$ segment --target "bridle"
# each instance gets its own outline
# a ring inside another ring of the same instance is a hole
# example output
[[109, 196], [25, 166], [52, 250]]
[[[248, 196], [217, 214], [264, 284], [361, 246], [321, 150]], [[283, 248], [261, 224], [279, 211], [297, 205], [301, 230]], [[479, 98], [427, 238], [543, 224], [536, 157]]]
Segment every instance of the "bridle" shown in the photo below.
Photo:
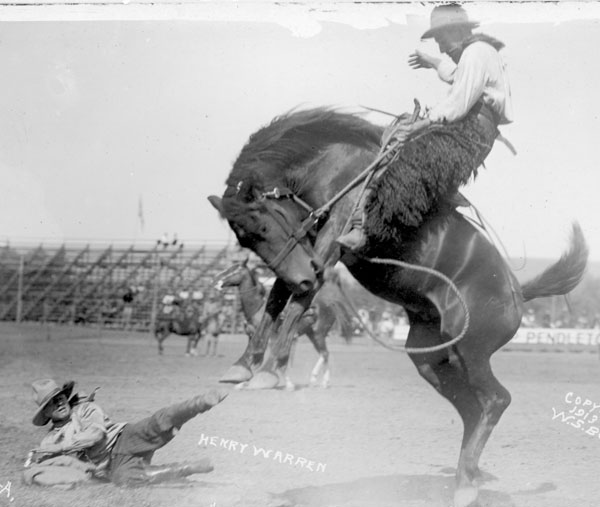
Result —
[[277, 223], [282, 229], [288, 238], [281, 251], [276, 255], [274, 259], [267, 263], [267, 267], [274, 271], [299, 243], [302, 246], [308, 255], [320, 267], [322, 263], [312, 248], [303, 241], [309, 233], [313, 231], [324, 214], [319, 212], [322, 208], [316, 210], [286, 187], [274, 187], [272, 190], [264, 192], [258, 197], [260, 201], [265, 202], [270, 199], [279, 200], [288, 199], [301, 206], [304, 210], [308, 212], [308, 216], [303, 220], [299, 228], [295, 229], [281, 216], [267, 206], [265, 207], [268, 213]]

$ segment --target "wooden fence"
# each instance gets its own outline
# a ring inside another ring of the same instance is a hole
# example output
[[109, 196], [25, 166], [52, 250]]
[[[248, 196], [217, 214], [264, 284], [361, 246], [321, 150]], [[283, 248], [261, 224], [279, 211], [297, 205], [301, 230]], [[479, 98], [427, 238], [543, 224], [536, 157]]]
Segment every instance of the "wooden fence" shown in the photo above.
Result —
[[[84, 245], [76, 247], [65, 245], [50, 247], [41, 245], [36, 248], [7, 246], [0, 248], [0, 320], [21, 322], [30, 321], [82, 324], [93, 324], [110, 327], [122, 327], [127, 324], [136, 329], [149, 329], [160, 310], [161, 302], [165, 295], [204, 293], [210, 290], [215, 274], [230, 265], [233, 249], [223, 245], [156, 245], [142, 246], [96, 246]], [[237, 293], [231, 291], [223, 295], [223, 303], [234, 317], [228, 324], [232, 331], [240, 327], [241, 318], [237, 318]], [[123, 297], [131, 289], [135, 294], [126, 318], [124, 308], [129, 305]]]

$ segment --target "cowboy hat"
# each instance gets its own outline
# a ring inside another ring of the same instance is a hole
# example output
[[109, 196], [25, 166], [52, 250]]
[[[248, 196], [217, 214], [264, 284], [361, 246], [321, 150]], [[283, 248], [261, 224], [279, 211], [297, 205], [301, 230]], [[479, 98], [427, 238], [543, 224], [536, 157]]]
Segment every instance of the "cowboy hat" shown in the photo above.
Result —
[[43, 426], [48, 423], [49, 418], [42, 413], [47, 404], [56, 396], [64, 393], [67, 398], [70, 398], [75, 382], [71, 381], [66, 382], [61, 388], [57, 385], [55, 381], [51, 379], [42, 379], [34, 381], [31, 385], [33, 390], [33, 399], [38, 406], [38, 409], [32, 420], [33, 424], [37, 426]]
[[469, 20], [467, 13], [460, 5], [454, 3], [444, 5], [436, 6], [432, 11], [430, 19], [430, 29], [425, 32], [421, 37], [421, 39], [426, 39], [434, 37], [439, 31], [447, 28], [461, 26], [472, 28], [478, 27], [479, 23], [475, 21]]

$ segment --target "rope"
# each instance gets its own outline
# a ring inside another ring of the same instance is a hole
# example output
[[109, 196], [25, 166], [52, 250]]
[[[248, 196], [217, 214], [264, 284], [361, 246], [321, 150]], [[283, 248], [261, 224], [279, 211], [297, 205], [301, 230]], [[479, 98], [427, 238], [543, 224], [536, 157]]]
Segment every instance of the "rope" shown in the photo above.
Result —
[[[465, 321], [461, 332], [454, 338], [448, 342], [439, 345], [419, 348], [407, 347], [401, 349], [410, 354], [419, 354], [439, 351], [452, 346], [462, 339], [466, 335], [470, 322], [470, 313], [464, 300], [458, 289], [451, 279], [442, 273], [434, 269], [405, 262], [393, 259], [369, 258], [363, 258], [367, 261], [375, 264], [392, 265], [426, 273], [434, 276], [440, 279], [446, 283], [456, 295], [465, 313]], [[376, 341], [381, 344], [379, 340]]]
[[406, 352], [405, 347], [394, 347], [386, 343], [370, 330], [368, 326], [364, 323], [362, 318], [354, 306], [352, 302], [340, 286], [340, 291], [355, 317], [357, 318], [361, 326], [373, 340], [385, 348], [390, 350], [397, 351]]

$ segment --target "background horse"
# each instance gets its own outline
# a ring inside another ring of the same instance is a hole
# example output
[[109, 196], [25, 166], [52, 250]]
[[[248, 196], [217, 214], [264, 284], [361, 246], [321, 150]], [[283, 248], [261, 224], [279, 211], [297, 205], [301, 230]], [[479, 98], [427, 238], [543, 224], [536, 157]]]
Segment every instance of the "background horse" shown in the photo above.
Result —
[[[326, 342], [327, 336], [336, 322], [340, 325], [341, 334], [348, 343], [353, 336], [352, 313], [341, 300], [339, 276], [332, 269], [330, 274], [322, 287], [315, 297], [310, 308], [303, 314], [297, 325], [295, 339], [305, 334], [318, 352], [319, 357], [311, 372], [309, 384], [315, 387], [318, 383], [319, 376], [322, 372], [321, 387], [328, 388], [331, 374], [329, 362], [329, 353]], [[251, 269], [247, 266], [248, 258], [227, 269], [216, 277], [218, 290], [225, 287], [238, 287], [241, 303], [242, 311], [246, 320], [246, 331], [250, 340], [261, 322], [265, 309], [267, 298], [267, 290], [259, 280], [255, 269]], [[285, 377], [286, 389], [293, 390], [294, 386], [286, 372]]]
[[222, 302], [218, 301], [218, 295], [213, 292], [208, 295], [208, 300], [205, 304], [200, 315], [199, 320], [206, 334], [206, 345], [205, 356], [216, 356], [217, 352], [219, 335], [221, 334], [225, 321], [225, 317]]
[[[581, 230], [574, 224], [570, 247], [563, 256], [540, 275], [521, 286], [507, 264], [481, 229], [443, 202], [424, 217], [421, 226], [412, 229], [395, 224], [396, 217], [390, 209], [399, 196], [394, 193], [404, 170], [419, 170], [414, 167], [403, 167], [400, 159], [399, 169], [392, 166], [384, 176], [390, 185], [380, 187], [369, 207], [368, 223], [381, 226], [375, 237], [371, 233], [364, 258], [346, 253], [341, 260], [362, 285], [376, 295], [404, 307], [409, 318], [410, 329], [405, 346], [420, 375], [454, 406], [463, 421], [463, 436], [456, 474], [455, 507], [464, 507], [476, 501], [480, 456], [488, 439], [510, 401], [510, 394], [492, 373], [490, 355], [510, 341], [520, 325], [524, 302], [535, 298], [567, 293], [581, 281], [587, 261], [587, 248]], [[222, 200], [214, 196], [208, 198], [230, 225], [242, 247], [251, 248], [278, 275], [267, 302], [265, 314], [245, 353], [229, 371], [231, 377], [250, 381], [250, 387], [269, 388], [278, 383], [278, 372], [286, 363], [295, 325], [319, 287], [325, 265], [333, 265], [342, 255], [334, 241], [344, 230], [361, 190], [357, 189], [337, 195], [376, 158], [383, 129], [359, 117], [322, 108], [283, 115], [251, 136], [233, 165]], [[393, 263], [380, 264], [369, 257], [392, 257]]]
[[182, 306], [179, 304], [171, 304], [171, 312], [165, 313], [164, 311], [159, 313], [155, 326], [154, 335], [158, 343], [158, 353], [163, 354], [164, 349], [163, 342], [171, 333], [187, 337], [187, 341], [186, 356], [197, 356], [197, 346], [202, 334], [202, 327], [199, 321], [199, 311], [195, 303], [187, 303]]

